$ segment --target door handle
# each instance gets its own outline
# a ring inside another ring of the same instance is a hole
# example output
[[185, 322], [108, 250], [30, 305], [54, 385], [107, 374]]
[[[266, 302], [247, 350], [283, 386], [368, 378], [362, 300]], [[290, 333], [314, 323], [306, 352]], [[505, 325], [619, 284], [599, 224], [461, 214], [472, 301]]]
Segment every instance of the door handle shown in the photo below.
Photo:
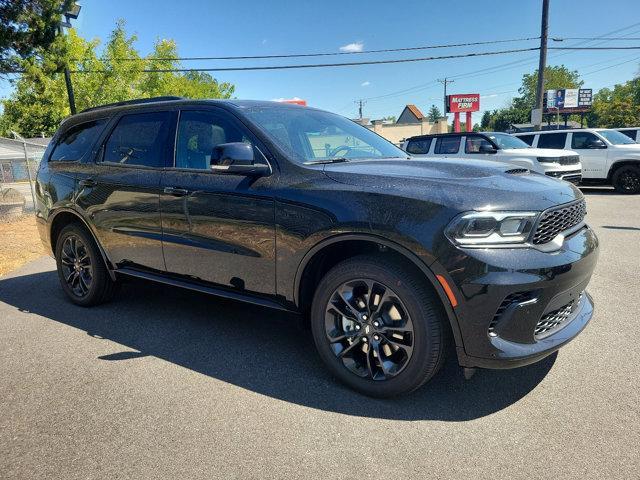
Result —
[[164, 187], [164, 193], [167, 194], [175, 196], [184, 196], [189, 194], [188, 190], [180, 188], [170, 187]]
[[97, 185], [97, 181], [96, 180], [91, 178], [87, 178], [79, 181], [79, 186], [82, 187], [94, 187]]

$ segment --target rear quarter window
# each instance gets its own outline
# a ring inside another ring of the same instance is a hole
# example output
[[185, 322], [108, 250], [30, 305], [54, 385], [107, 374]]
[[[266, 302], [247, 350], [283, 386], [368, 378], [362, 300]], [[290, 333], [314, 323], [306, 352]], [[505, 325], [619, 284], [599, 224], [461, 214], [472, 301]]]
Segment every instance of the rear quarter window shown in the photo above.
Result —
[[51, 154], [48, 161], [79, 161], [84, 155], [88, 153], [107, 123], [107, 119], [101, 119], [84, 123], [72, 127], [61, 135], [57, 141]]
[[518, 135], [517, 137], [532, 147], [535, 136], [536, 135]]
[[636, 137], [638, 130], [620, 130], [620, 132], [624, 134], [633, 140], [636, 140]]
[[428, 154], [432, 141], [431, 137], [426, 139], [409, 140], [407, 147], [407, 152], [411, 154]]
[[564, 149], [566, 141], [567, 133], [553, 133], [549, 134], [541, 134], [538, 140], [537, 148]]

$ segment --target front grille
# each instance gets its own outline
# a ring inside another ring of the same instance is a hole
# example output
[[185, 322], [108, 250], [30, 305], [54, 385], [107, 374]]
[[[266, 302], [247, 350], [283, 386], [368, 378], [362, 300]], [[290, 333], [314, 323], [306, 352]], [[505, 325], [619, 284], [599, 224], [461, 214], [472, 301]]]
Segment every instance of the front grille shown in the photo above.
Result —
[[534, 333], [534, 338], [539, 339], [549, 335], [560, 328], [570, 317], [576, 306], [580, 303], [583, 294], [581, 293], [577, 301], [573, 300], [562, 307], [543, 316], [537, 323]]
[[507, 296], [503, 301], [500, 306], [497, 310], [489, 326], [488, 330], [489, 336], [496, 336], [495, 328], [507, 308], [512, 305], [522, 303], [527, 301], [532, 298], [532, 292], [517, 292]]
[[580, 157], [577, 155], [570, 155], [572, 156], [567, 156], [559, 157], [559, 163], [562, 165], [572, 165], [579, 164], [580, 162]]
[[544, 244], [549, 242], [555, 238], [558, 234], [571, 228], [583, 222], [586, 213], [586, 203], [584, 199], [566, 206], [547, 211], [543, 213], [534, 233], [533, 238], [533, 244]]

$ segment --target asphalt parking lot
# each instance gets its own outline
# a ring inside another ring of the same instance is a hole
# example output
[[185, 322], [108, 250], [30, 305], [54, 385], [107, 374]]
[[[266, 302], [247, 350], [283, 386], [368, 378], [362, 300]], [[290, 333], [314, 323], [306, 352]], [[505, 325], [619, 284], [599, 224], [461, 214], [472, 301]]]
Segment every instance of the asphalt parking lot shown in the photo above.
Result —
[[62, 295], [51, 258], [42, 258], [0, 279], [0, 478], [466, 478], [639, 478], [640, 466], [640, 281], [640, 197], [621, 196], [608, 189], [586, 189], [589, 222], [601, 240], [601, 256], [589, 289], [596, 304], [596, 315], [585, 331], [559, 353], [535, 365], [511, 371], [481, 371], [467, 382], [452, 361], [431, 383], [408, 397], [384, 401], [365, 398], [334, 382], [316, 356], [309, 336], [293, 325], [291, 317], [268, 310], [140, 282], [127, 283], [114, 302], [89, 310], [71, 305]]

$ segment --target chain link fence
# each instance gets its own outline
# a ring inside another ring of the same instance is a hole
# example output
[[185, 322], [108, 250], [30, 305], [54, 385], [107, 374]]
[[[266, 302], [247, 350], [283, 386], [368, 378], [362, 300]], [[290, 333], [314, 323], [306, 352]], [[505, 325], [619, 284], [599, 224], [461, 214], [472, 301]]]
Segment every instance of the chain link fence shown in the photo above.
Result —
[[28, 211], [34, 209], [34, 182], [39, 165], [49, 141], [47, 138], [23, 139], [16, 135], [16, 139], [0, 137], [0, 191], [5, 191], [10, 188], [17, 191], [25, 197], [25, 209]]

